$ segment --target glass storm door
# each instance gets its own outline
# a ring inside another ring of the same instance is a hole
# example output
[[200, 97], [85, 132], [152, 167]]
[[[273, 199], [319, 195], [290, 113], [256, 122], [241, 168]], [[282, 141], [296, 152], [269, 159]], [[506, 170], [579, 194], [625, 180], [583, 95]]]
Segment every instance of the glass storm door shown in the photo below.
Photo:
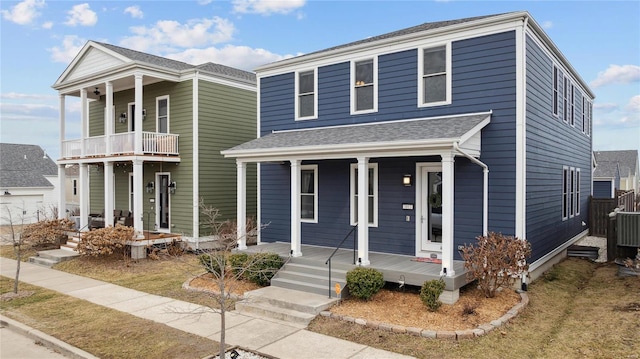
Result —
[[442, 172], [438, 169], [427, 167], [421, 169], [421, 208], [420, 219], [422, 228], [421, 233], [421, 251], [436, 252], [441, 252], [442, 248]]
[[157, 174], [156, 177], [157, 190], [156, 195], [156, 210], [157, 216], [158, 230], [163, 231], [169, 231], [170, 225], [170, 209], [169, 186], [170, 181], [169, 174]]

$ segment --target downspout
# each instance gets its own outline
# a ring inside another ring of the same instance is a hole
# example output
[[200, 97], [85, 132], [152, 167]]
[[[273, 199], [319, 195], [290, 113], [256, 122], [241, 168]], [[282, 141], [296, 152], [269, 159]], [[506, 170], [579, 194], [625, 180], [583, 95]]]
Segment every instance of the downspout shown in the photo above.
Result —
[[483, 236], [487, 236], [488, 232], [488, 172], [489, 174], [488, 166], [479, 160], [465, 152], [459, 147], [458, 142], [454, 142], [453, 146], [456, 151], [474, 163], [478, 165], [483, 168]]

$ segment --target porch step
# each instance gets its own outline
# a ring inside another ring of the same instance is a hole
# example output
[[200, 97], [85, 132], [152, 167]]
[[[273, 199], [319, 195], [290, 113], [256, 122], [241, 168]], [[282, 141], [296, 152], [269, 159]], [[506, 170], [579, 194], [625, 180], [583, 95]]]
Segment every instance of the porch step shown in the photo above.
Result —
[[348, 293], [346, 286], [346, 274], [348, 269], [332, 268], [331, 275], [331, 283], [329, 283], [329, 273], [328, 266], [324, 266], [324, 263], [312, 262], [308, 260], [303, 260], [299, 258], [292, 258], [291, 262], [282, 267], [275, 276], [271, 280], [271, 286], [296, 290], [311, 293], [328, 296], [330, 290], [332, 297], [338, 297], [334, 289], [336, 284], [339, 284], [342, 291], [340, 297], [344, 298]]
[[324, 295], [320, 295], [272, 286], [259, 289], [245, 293], [245, 300], [236, 303], [236, 310], [242, 313], [247, 313], [300, 324], [306, 326], [322, 311], [327, 309], [337, 302], [337, 299], [331, 299]]
[[72, 259], [80, 255], [79, 254], [71, 251], [66, 250], [62, 249], [49, 250], [43, 251], [38, 251], [37, 256], [29, 257], [29, 262], [32, 263], [48, 267], [52, 267], [54, 265], [58, 263]]

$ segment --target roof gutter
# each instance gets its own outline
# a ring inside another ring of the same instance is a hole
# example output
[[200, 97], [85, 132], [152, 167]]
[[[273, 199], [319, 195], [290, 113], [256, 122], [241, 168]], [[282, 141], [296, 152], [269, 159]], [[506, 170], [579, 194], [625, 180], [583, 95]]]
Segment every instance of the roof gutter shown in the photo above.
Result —
[[489, 171], [487, 165], [476, 158], [470, 155], [464, 151], [459, 147], [458, 142], [453, 143], [454, 150], [462, 155], [474, 163], [478, 165], [483, 168], [483, 236], [487, 236], [488, 232], [488, 175]]

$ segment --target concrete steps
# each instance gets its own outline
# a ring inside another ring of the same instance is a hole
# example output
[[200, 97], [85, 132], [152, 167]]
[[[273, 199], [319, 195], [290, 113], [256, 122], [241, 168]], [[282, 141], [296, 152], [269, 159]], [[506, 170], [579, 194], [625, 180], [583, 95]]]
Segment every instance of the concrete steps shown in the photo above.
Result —
[[346, 286], [346, 272], [355, 266], [340, 264], [332, 265], [331, 276], [331, 283], [329, 283], [329, 273], [328, 266], [321, 262], [315, 262], [311, 260], [303, 258], [291, 258], [290, 262], [283, 266], [277, 274], [271, 280], [271, 286], [279, 287], [328, 296], [330, 291], [332, 297], [338, 297], [335, 291], [336, 284], [340, 285], [341, 291], [340, 298], [347, 297], [348, 293]]
[[236, 310], [240, 312], [281, 320], [306, 326], [322, 311], [334, 305], [338, 300], [334, 298], [330, 298], [326, 295], [322, 295], [305, 292], [279, 287], [269, 286], [245, 293], [245, 299], [236, 303]]
[[55, 249], [53, 250], [38, 251], [37, 256], [29, 257], [29, 262], [32, 263], [47, 267], [51, 267], [56, 264], [79, 256], [78, 252], [69, 251], [61, 249]]
[[73, 252], [77, 252], [77, 247], [80, 242], [80, 235], [76, 233], [69, 235], [68, 234], [68, 238], [66, 244], [62, 245], [60, 249], [67, 251]]

